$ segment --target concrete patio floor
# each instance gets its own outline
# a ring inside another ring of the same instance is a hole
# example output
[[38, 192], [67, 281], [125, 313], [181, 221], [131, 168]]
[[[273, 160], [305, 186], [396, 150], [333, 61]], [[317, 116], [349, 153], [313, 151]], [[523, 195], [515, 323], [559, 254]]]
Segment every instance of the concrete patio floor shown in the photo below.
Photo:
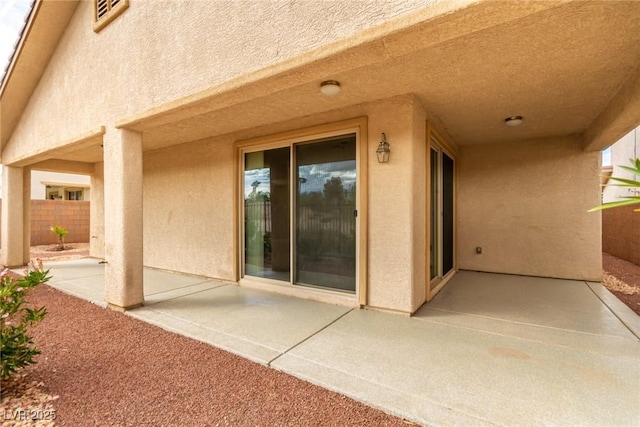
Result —
[[[400, 417], [427, 425], [563, 425], [623, 426], [640, 425], [640, 318], [598, 283], [460, 271], [432, 302], [422, 307], [413, 318], [367, 310], [359, 310], [272, 294], [204, 278], [144, 269], [145, 306], [126, 312], [131, 316], [224, 349], [346, 395]], [[51, 286], [103, 306], [104, 268], [95, 258], [44, 264], [52, 272]]]

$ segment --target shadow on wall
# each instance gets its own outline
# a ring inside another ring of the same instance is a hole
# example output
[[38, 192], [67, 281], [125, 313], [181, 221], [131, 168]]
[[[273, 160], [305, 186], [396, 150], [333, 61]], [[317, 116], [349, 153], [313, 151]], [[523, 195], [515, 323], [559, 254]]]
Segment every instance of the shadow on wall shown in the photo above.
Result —
[[[89, 242], [90, 234], [90, 201], [40, 200], [31, 200], [31, 246], [38, 245], [56, 244], [58, 240], [57, 236], [49, 229], [52, 225], [58, 225], [68, 230], [69, 234], [65, 238], [65, 243], [85, 243]], [[2, 200], [0, 200], [0, 213], [2, 208]]]
[[638, 206], [626, 206], [602, 211], [602, 249], [609, 254], [640, 266], [640, 212], [633, 212]]

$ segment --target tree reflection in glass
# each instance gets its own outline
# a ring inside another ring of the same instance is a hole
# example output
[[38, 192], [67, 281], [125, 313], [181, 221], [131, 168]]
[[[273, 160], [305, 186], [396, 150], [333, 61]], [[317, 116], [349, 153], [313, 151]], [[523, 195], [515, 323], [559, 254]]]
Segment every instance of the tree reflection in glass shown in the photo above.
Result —
[[355, 292], [356, 219], [355, 215], [356, 201], [356, 141], [355, 134], [296, 146], [297, 174], [298, 187], [296, 197], [296, 284], [326, 287]]

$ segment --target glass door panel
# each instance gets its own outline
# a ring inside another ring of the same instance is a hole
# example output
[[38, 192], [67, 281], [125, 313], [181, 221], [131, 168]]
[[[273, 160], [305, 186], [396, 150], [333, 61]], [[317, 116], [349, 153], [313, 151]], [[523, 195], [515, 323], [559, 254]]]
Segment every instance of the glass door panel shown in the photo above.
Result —
[[355, 292], [356, 250], [356, 136], [354, 134], [308, 143], [295, 145], [296, 168], [295, 229], [295, 284], [317, 286]]
[[455, 260], [454, 255], [455, 249], [454, 220], [454, 193], [455, 167], [453, 158], [446, 154], [433, 140], [430, 152], [430, 213], [430, 278], [431, 290], [439, 285], [440, 280], [455, 268]]
[[442, 153], [442, 263], [443, 269], [442, 276], [444, 276], [454, 268], [454, 161], [446, 153]]
[[430, 278], [431, 280], [435, 279], [438, 275], [439, 243], [438, 211], [439, 201], [438, 183], [439, 179], [438, 152], [432, 148], [430, 151], [430, 215], [431, 219], [430, 224]]
[[290, 181], [290, 148], [286, 147], [276, 149], [246, 153], [244, 159], [244, 270], [246, 275], [261, 277], [285, 281], [290, 281]]

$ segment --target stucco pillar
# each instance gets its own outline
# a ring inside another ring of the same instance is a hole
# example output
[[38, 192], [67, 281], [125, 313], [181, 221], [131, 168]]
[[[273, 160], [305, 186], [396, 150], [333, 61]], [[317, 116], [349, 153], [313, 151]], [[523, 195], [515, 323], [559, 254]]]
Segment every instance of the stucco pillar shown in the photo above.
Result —
[[105, 299], [111, 309], [122, 310], [133, 308], [143, 304], [143, 252], [142, 171], [142, 138], [140, 133], [122, 129], [111, 129], [104, 135], [104, 194], [105, 258], [107, 262], [105, 273]]
[[105, 258], [105, 238], [104, 234], [105, 230], [104, 219], [104, 162], [94, 163], [94, 171], [91, 177], [91, 191], [90, 214], [90, 256], [96, 258]]
[[2, 264], [9, 267], [15, 267], [23, 265], [27, 263], [29, 259], [29, 227], [25, 225], [25, 216], [27, 219], [31, 216], [25, 213], [25, 207], [29, 210], [30, 193], [25, 194], [25, 176], [24, 169], [19, 167], [4, 166], [2, 180], [2, 196], [3, 204], [2, 208], [1, 235], [1, 242]]
[[31, 170], [28, 168], [23, 168], [23, 193], [22, 191], [23, 208], [22, 212], [23, 214], [23, 253], [22, 257], [24, 265], [30, 261], [31, 230]]

